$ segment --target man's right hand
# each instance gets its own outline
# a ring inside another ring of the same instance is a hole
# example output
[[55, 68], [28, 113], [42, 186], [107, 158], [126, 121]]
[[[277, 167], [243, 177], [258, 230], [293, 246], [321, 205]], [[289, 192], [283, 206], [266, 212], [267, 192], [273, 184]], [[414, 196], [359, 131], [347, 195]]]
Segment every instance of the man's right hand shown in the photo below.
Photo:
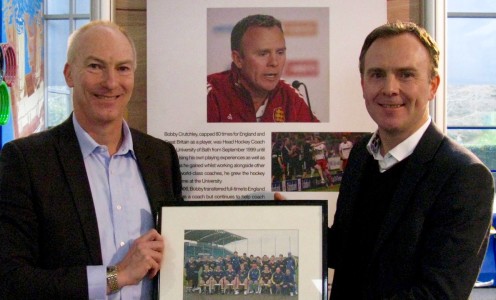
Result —
[[152, 229], [134, 241], [130, 249], [122, 261], [117, 264], [118, 271], [117, 278], [119, 288], [128, 285], [136, 285], [146, 276], [152, 278], [156, 276], [160, 269], [163, 256], [164, 246], [164, 241], [161, 235], [154, 229]]

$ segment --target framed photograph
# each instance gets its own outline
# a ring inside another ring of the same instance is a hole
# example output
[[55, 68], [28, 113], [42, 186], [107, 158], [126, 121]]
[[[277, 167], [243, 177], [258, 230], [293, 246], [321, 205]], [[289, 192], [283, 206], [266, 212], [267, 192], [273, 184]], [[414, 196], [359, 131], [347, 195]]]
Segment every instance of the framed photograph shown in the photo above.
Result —
[[159, 276], [158, 299], [238, 299], [241, 294], [243, 299], [327, 299], [327, 251], [326, 246], [327, 236], [327, 200], [298, 200], [272, 201], [190, 201], [166, 204], [159, 213], [158, 227], [165, 240], [165, 253]]

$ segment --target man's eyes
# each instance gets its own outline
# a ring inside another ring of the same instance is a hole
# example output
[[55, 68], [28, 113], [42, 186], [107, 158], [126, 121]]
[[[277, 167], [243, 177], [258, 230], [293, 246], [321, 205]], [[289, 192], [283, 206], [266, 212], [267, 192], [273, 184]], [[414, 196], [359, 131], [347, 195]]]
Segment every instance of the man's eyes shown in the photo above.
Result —
[[100, 64], [92, 63], [91, 62], [88, 66], [89, 68], [94, 69], [100, 69], [102, 68]]
[[376, 71], [372, 71], [374, 72], [370, 72], [369, 75], [372, 78], [380, 78], [385, 77], [385, 73], [384, 72]]
[[132, 69], [128, 66], [121, 66], [117, 69], [122, 72], [127, 72], [131, 70]]
[[[411, 71], [399, 71], [395, 76], [399, 79], [408, 79], [413, 78], [415, 77], [415, 73]], [[387, 76], [385, 72], [379, 71], [373, 71], [369, 73], [369, 77], [372, 78], [378, 79], [383, 78]]]
[[[101, 64], [95, 63], [90, 63], [89, 65], [88, 63], [88, 68], [92, 70], [101, 70], [105, 69], [105, 66]], [[122, 65], [124, 66], [119, 66], [115, 69], [119, 72], [124, 73], [129, 72], [133, 69], [131, 67], [127, 65]]]
[[[261, 51], [257, 52], [257, 55], [260, 56], [267, 56], [271, 54], [271, 52], [269, 51]], [[274, 52], [278, 55], [285, 55], [286, 51], [287, 50], [278, 50]]]
[[406, 79], [415, 77], [415, 74], [413, 72], [409, 71], [403, 71], [405, 72], [401, 72], [400, 75], [401, 78]]

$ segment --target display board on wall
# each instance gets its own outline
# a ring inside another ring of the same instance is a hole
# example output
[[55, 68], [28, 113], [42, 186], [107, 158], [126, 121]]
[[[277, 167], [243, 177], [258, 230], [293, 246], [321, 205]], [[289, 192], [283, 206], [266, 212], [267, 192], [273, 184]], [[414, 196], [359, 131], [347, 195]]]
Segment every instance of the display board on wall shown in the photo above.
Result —
[[[364, 1], [357, 0], [343, 1], [255, 1], [251, 0], [229, 1], [151, 1], [147, 2], [147, 122], [148, 134], [172, 142], [178, 151], [183, 179], [183, 192], [186, 200], [209, 200], [272, 199], [274, 191], [282, 191], [290, 199], [336, 199], [343, 166], [340, 148], [344, 137], [352, 143], [366, 132], [374, 131], [375, 126], [366, 111], [362, 96], [358, 68], [358, 56], [365, 36], [374, 28], [386, 21], [386, 2], [382, 0]], [[229, 69], [231, 65], [230, 35], [233, 27], [240, 19], [253, 14], [269, 14], [280, 20], [283, 26], [286, 50], [286, 62], [281, 78], [290, 84], [296, 80], [306, 85], [309, 100], [302, 85], [298, 89], [319, 122], [208, 122], [207, 117], [207, 75]], [[304, 153], [307, 142], [313, 145], [324, 144], [324, 153], [327, 166], [321, 177], [318, 167], [311, 168], [319, 150], [313, 149], [314, 161], [305, 163]], [[286, 156], [285, 168], [280, 175], [277, 158]]]

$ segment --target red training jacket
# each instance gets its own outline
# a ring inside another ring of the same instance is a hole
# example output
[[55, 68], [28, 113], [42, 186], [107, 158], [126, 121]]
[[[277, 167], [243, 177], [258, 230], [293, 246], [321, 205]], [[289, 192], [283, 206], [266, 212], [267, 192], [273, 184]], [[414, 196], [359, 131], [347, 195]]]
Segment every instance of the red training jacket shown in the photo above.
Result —
[[[207, 102], [207, 122], [256, 122], [256, 113], [249, 92], [238, 82], [239, 72], [236, 66], [232, 65], [231, 70], [213, 74], [207, 76], [208, 89]], [[269, 98], [265, 112], [260, 122], [319, 122], [308, 107], [304, 99], [297, 90], [281, 79], [274, 90], [270, 92]]]

